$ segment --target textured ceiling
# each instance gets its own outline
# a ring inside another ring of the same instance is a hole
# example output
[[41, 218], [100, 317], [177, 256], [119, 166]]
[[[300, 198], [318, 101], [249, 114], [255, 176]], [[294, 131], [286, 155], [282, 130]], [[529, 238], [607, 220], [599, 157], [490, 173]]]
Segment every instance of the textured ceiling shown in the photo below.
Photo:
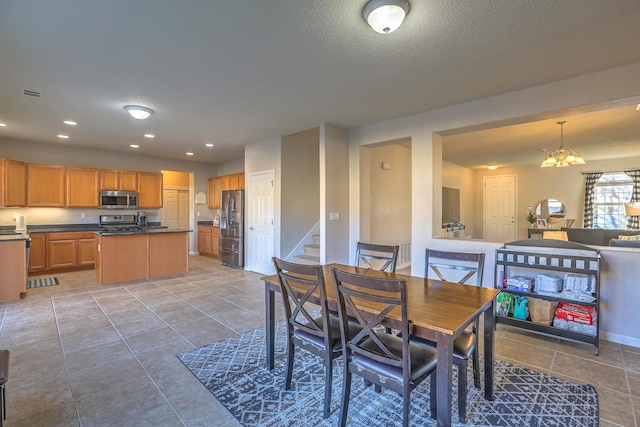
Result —
[[[120, 0], [98, 1], [68, 0], [0, 0], [0, 120], [9, 126], [0, 129], [0, 138], [132, 152], [128, 144], [140, 144], [137, 152], [158, 157], [184, 159], [186, 150], [194, 152], [193, 161], [215, 163], [242, 157], [244, 144], [309, 128], [326, 121], [351, 128], [511, 91], [630, 63], [640, 61], [640, 0], [461, 0], [455, 1], [411, 0], [411, 10], [401, 29], [387, 36], [373, 32], [360, 15], [366, 0], [183, 0]], [[122, 106], [137, 103], [156, 110], [146, 122], [129, 119]], [[22, 96], [22, 89], [40, 91], [40, 100]], [[78, 127], [66, 128], [62, 120], [77, 120]], [[71, 135], [69, 140], [55, 138], [60, 132]], [[155, 133], [156, 139], [145, 140], [143, 133]], [[203, 147], [208, 141], [216, 145], [211, 150]]]

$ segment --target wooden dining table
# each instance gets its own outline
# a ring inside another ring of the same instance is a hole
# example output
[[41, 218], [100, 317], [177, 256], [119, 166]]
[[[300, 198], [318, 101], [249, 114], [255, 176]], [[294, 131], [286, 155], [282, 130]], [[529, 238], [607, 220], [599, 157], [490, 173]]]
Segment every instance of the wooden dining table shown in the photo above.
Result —
[[[330, 306], [336, 307], [336, 292], [332, 269], [334, 268], [348, 272], [373, 277], [398, 278], [407, 279], [407, 289], [408, 317], [413, 327], [412, 335], [433, 341], [437, 344], [438, 365], [436, 370], [437, 382], [437, 426], [451, 426], [453, 342], [455, 338], [481, 315], [484, 319], [484, 394], [486, 400], [494, 400], [494, 352], [495, 300], [499, 290], [394, 273], [390, 273], [340, 264], [326, 264], [323, 268], [327, 291], [327, 297]], [[280, 285], [277, 275], [262, 277], [265, 284], [266, 345], [267, 363], [268, 369], [273, 369], [275, 353], [274, 345], [275, 337], [275, 293], [280, 291]], [[401, 320], [391, 312], [388, 317], [391, 323]]]

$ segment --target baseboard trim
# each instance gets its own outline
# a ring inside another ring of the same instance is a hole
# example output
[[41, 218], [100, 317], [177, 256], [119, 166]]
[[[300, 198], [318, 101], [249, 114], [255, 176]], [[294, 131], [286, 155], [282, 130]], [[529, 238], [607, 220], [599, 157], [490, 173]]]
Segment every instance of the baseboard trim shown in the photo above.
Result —
[[640, 348], [640, 338], [631, 337], [604, 331], [600, 331], [600, 337], [608, 341], [625, 345], [637, 348]]

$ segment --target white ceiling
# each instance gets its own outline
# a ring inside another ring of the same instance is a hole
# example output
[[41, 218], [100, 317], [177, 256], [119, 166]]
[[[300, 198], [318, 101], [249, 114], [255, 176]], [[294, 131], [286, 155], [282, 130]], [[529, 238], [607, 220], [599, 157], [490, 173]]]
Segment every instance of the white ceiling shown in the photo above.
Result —
[[[307, 129], [325, 121], [351, 128], [640, 61], [640, 0], [456, 0], [411, 0], [411, 9], [401, 29], [383, 36], [370, 29], [360, 14], [367, 0], [120, 0], [98, 1], [74, 0], [0, 0], [0, 120], [9, 126], [0, 129], [0, 138], [132, 152], [128, 144], [140, 144], [137, 152], [153, 156], [216, 163], [242, 157], [244, 144]], [[146, 121], [131, 120], [122, 107], [130, 103], [150, 107], [156, 112]], [[545, 130], [546, 147], [555, 150], [559, 133], [554, 119]], [[22, 96], [23, 88], [41, 92], [40, 100]], [[566, 142], [569, 146], [573, 123], [571, 118], [565, 128]], [[77, 120], [78, 127], [65, 127], [62, 120]], [[56, 138], [59, 132], [71, 136], [67, 141]], [[153, 141], [142, 137], [147, 132], [157, 135]], [[206, 141], [216, 144], [212, 150], [204, 147]], [[185, 151], [196, 153], [187, 159]]]

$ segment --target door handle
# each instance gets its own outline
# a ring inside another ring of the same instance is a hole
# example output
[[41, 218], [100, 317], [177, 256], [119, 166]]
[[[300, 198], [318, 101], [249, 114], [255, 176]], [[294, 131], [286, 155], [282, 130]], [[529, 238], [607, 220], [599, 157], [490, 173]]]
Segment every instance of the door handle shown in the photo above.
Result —
[[255, 228], [253, 227], [249, 227], [250, 230], [255, 230]]

